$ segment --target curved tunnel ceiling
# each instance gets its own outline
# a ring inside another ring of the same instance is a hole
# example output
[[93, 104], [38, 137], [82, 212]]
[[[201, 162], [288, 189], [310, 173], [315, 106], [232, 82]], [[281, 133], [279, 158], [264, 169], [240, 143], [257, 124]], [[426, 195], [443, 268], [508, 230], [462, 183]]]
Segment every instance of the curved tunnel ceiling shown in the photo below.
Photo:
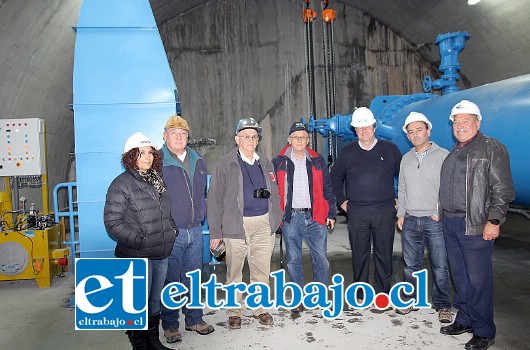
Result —
[[[417, 46], [419, 52], [429, 61], [437, 65], [439, 61], [438, 47], [434, 43], [436, 35], [456, 31], [467, 31], [471, 36], [460, 56], [462, 75], [472, 87], [529, 73], [530, 67], [530, 0], [482, 0], [479, 4], [472, 6], [467, 5], [467, 0], [410, 0], [405, 2], [392, 0], [341, 0], [331, 1], [329, 7], [335, 9], [339, 15], [343, 5], [355, 7], [384, 23], [407, 38]], [[188, 11], [212, 0], [150, 0], [156, 20], [159, 25], [169, 19], [184, 14]], [[312, 1], [310, 6], [318, 12], [321, 8], [321, 1]], [[306, 2], [299, 0], [301, 11]]]

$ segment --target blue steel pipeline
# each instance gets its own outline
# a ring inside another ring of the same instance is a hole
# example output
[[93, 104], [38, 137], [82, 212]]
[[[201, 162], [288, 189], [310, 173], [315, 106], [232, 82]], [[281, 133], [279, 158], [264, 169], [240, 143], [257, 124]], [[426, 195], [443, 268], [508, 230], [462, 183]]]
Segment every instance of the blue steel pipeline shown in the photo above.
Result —
[[382, 96], [373, 100], [370, 107], [378, 121], [377, 136], [392, 141], [397, 144], [403, 154], [412, 147], [402, 130], [403, 123], [408, 114], [413, 111], [425, 114], [434, 126], [431, 132], [431, 139], [442, 147], [450, 150], [456, 142], [452, 132], [452, 124], [449, 119], [450, 112], [453, 106], [464, 99], [474, 102], [479, 106], [483, 117], [480, 129], [483, 133], [499, 140], [507, 147], [510, 157], [512, 174], [516, 193], [515, 204], [530, 206], [530, 182], [526, 177], [530, 175], [530, 159], [529, 154], [530, 134], [530, 75], [525, 75], [442, 96], [430, 95], [433, 97], [417, 102], [407, 104], [400, 108], [392, 110], [392, 105], [400, 101], [400, 98], [389, 104], [384, 101], [389, 97]]
[[[378, 96], [372, 100], [370, 107], [377, 120], [376, 137], [394, 142], [404, 154], [413, 147], [402, 130], [403, 122], [411, 111], [420, 112], [427, 116], [433, 125], [430, 139], [446, 149], [452, 149], [456, 141], [452, 132], [452, 124], [449, 119], [450, 112], [453, 106], [464, 99], [470, 100], [478, 105], [483, 117], [480, 129], [482, 133], [500, 140], [507, 148], [510, 156], [512, 172], [516, 194], [515, 204], [530, 206], [530, 181], [524, 179], [530, 175], [530, 117], [530, 74], [513, 78], [441, 96], [427, 93], [399, 96]], [[350, 124], [352, 115], [337, 115], [332, 118], [308, 122], [310, 131], [314, 129], [325, 137], [330, 130], [335, 135], [345, 140], [352, 140], [356, 137], [354, 131]]]
[[[530, 75], [525, 75], [461, 91], [456, 85], [459, 76], [460, 66], [457, 55], [464, 49], [465, 41], [471, 37], [467, 32], [453, 32], [437, 36], [435, 43], [439, 45], [441, 62], [439, 69], [443, 74], [440, 79], [433, 81], [431, 77], [426, 77], [423, 82], [424, 93], [398, 96], [378, 96], [371, 101], [370, 108], [377, 121], [376, 136], [396, 143], [402, 153], [405, 153], [412, 147], [402, 130], [403, 123], [410, 112], [420, 112], [427, 116], [433, 125], [430, 138], [442, 147], [451, 150], [456, 141], [452, 132], [452, 124], [449, 119], [450, 112], [453, 106], [464, 99], [472, 101], [478, 105], [483, 117], [480, 129], [482, 133], [500, 140], [507, 148], [510, 156], [512, 173], [516, 194], [514, 204], [530, 206], [530, 181], [524, 179], [530, 175], [530, 160], [528, 156], [530, 141]], [[328, 119], [316, 120], [312, 118], [308, 121], [309, 131], [316, 131], [327, 138], [329, 132], [343, 140], [355, 140], [355, 134], [351, 125], [351, 115], [336, 115]], [[428, 93], [431, 89], [442, 90], [442, 96]]]

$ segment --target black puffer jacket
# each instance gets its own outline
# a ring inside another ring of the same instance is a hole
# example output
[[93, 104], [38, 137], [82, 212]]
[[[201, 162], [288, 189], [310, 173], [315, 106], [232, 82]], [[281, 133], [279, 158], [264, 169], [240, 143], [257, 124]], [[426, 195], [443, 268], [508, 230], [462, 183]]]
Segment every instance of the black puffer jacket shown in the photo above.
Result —
[[178, 230], [171, 216], [171, 204], [167, 190], [159, 195], [153, 186], [144, 181], [138, 173], [132, 170], [127, 170], [112, 181], [107, 192], [104, 214], [104, 223], [108, 233], [118, 241], [115, 250], [115, 256], [125, 258], [139, 258], [162, 259], [170, 256]]

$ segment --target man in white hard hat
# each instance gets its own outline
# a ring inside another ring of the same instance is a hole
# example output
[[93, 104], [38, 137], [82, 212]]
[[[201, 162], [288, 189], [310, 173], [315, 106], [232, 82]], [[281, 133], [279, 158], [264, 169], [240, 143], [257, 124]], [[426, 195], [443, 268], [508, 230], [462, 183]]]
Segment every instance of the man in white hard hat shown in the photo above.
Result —
[[[179, 229], [179, 235], [175, 241], [169, 260], [167, 279], [168, 283], [180, 282], [190, 289], [190, 279], [186, 273], [202, 268], [203, 244], [202, 222], [206, 214], [206, 200], [205, 196], [207, 169], [205, 160], [195, 151], [188, 146], [188, 142], [190, 129], [187, 121], [177, 114], [169, 118], [164, 127], [163, 138], [165, 142], [160, 151], [163, 159], [163, 178], [167, 186], [172, 205], [171, 212], [173, 218]], [[161, 318], [165, 338], [168, 343], [182, 342], [182, 336], [179, 329], [179, 315], [181, 311], [184, 316], [185, 328], [188, 331], [194, 331], [202, 335], [206, 335], [214, 332], [214, 327], [203, 320], [203, 309], [189, 309], [185, 306], [180, 310], [163, 308]]]
[[[407, 117], [403, 126], [403, 130], [414, 147], [403, 156], [400, 167], [398, 191], [397, 227], [402, 231], [402, 250], [405, 263], [404, 274], [404, 281], [415, 285], [415, 280], [412, 274], [422, 269], [425, 246], [428, 250], [433, 280], [432, 289], [432, 302], [438, 313], [438, 318], [441, 323], [452, 323], [451, 304], [449, 300], [451, 288], [448, 264], [442, 224], [438, 216], [438, 205], [440, 181], [440, 173], [443, 162], [449, 152], [429, 139], [432, 128], [432, 124], [424, 114], [412, 111]], [[413, 310], [411, 306], [407, 308], [395, 310], [401, 314], [406, 314]]]
[[[270, 264], [275, 240], [275, 233], [281, 223], [282, 215], [278, 190], [273, 164], [262, 154], [256, 151], [262, 129], [254, 118], [243, 118], [237, 123], [235, 139], [237, 146], [220, 159], [212, 175], [208, 195], [208, 218], [210, 234], [210, 249], [216, 249], [222, 240], [226, 247], [226, 265], [227, 269], [226, 284], [242, 282], [243, 266], [247, 258], [250, 272], [250, 281], [269, 285]], [[241, 309], [227, 309], [229, 329], [241, 329], [243, 311]], [[263, 307], [252, 309], [253, 315], [261, 325], [273, 325], [273, 317]], [[238, 291], [237, 302], [241, 304], [242, 296]]]
[[450, 326], [441, 327], [440, 332], [447, 335], [457, 335], [465, 333], [473, 333], [473, 337], [464, 345], [466, 349], [487, 349], [495, 343], [496, 329], [493, 319], [493, 296], [492, 253], [495, 239], [500, 235], [500, 226], [504, 223], [509, 204], [515, 197], [508, 153], [506, 147], [500, 142], [481, 133], [482, 114], [478, 106], [472, 102], [464, 100], [453, 106], [449, 119], [453, 122], [453, 133], [458, 142], [443, 163], [441, 174], [440, 193], [440, 209], [450, 269], [455, 289], [453, 304], [458, 311], [454, 321]]
[[[389, 293], [393, 270], [392, 265], [393, 244], [395, 231], [396, 209], [396, 194], [394, 188], [394, 178], [399, 175], [400, 160], [402, 156], [396, 145], [391, 142], [375, 138], [376, 121], [372, 112], [368, 108], [362, 107], [356, 109], [353, 114], [351, 124], [355, 129], [358, 139], [343, 148], [339, 154], [331, 172], [331, 178], [338, 204], [347, 213], [349, 237], [352, 254], [354, 282], [369, 282], [369, 266], [372, 241], [374, 255], [375, 269], [374, 288], [376, 293]], [[364, 295], [359, 293], [356, 298], [364, 300]]]

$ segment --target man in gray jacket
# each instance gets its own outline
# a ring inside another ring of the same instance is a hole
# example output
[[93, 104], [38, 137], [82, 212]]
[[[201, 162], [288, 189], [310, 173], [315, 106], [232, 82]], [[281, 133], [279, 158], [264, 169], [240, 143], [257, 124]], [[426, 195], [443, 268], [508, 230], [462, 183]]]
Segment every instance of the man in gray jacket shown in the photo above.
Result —
[[[438, 204], [440, 181], [440, 171], [444, 160], [449, 152], [429, 140], [432, 124], [425, 115], [412, 111], [407, 117], [403, 126], [403, 130], [414, 147], [403, 156], [400, 166], [398, 196], [397, 226], [402, 232], [402, 250], [405, 263], [404, 273], [405, 281], [415, 285], [415, 280], [412, 274], [422, 269], [425, 246], [428, 250], [433, 277], [432, 302], [438, 313], [439, 322], [450, 323], [453, 319], [450, 311], [451, 305], [449, 300], [451, 289], [448, 264], [442, 224], [438, 216]], [[407, 314], [414, 309], [410, 307], [396, 310], [399, 314]]]
[[458, 142], [443, 163], [441, 175], [440, 194], [440, 206], [445, 239], [451, 273], [455, 289], [453, 304], [458, 311], [453, 324], [441, 328], [440, 333], [448, 335], [457, 335], [465, 333], [473, 333], [473, 337], [464, 345], [466, 349], [485, 350], [495, 343], [496, 328], [493, 319], [493, 288], [492, 255], [495, 239], [500, 235], [500, 226], [504, 223], [509, 204], [515, 197], [508, 153], [506, 147], [498, 141], [479, 132], [482, 116], [478, 106], [472, 102], [464, 100], [454, 106], [449, 117], [453, 124], [453, 133]]
[[[242, 282], [242, 272], [245, 260], [247, 257], [250, 271], [250, 283], [257, 282], [269, 285], [270, 264], [276, 233], [282, 219], [279, 194], [273, 165], [265, 156], [255, 151], [261, 134], [261, 128], [253, 118], [244, 118], [237, 123], [235, 139], [237, 147], [221, 158], [211, 178], [208, 196], [208, 218], [210, 234], [210, 247], [215, 250], [222, 240], [226, 247], [227, 284]], [[241, 329], [242, 309], [227, 309], [229, 318], [228, 323], [230, 329]], [[262, 325], [270, 325], [274, 322], [272, 316], [262, 308], [252, 309], [254, 316]], [[241, 304], [242, 294], [237, 293], [237, 302]]]

